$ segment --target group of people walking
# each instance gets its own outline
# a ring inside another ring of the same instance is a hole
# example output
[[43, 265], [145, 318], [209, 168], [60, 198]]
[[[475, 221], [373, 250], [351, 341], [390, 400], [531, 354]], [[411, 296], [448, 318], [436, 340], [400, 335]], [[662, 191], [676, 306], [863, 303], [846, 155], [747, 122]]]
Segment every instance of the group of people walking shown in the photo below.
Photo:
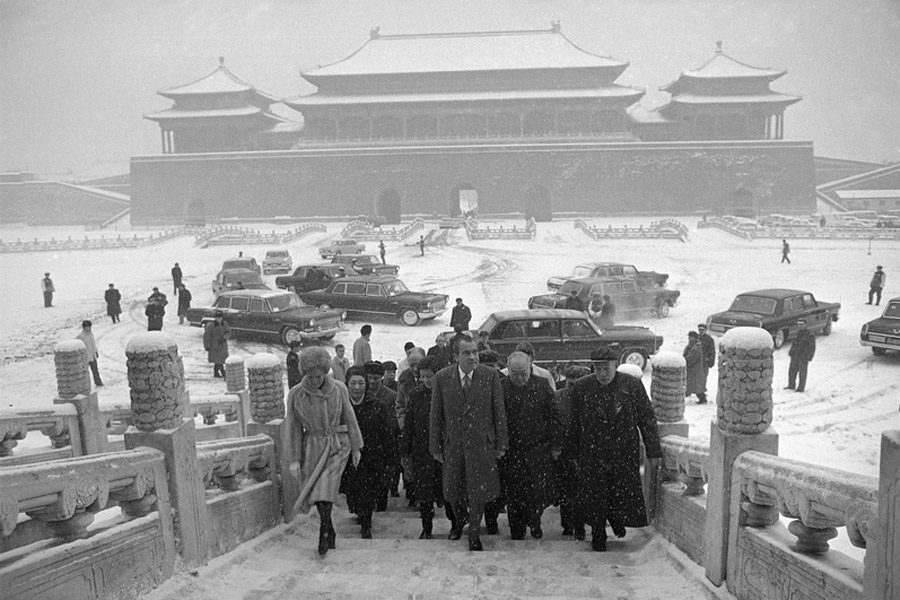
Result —
[[315, 505], [320, 517], [318, 552], [324, 554], [337, 545], [331, 510], [339, 492], [346, 493], [349, 510], [357, 516], [361, 538], [373, 537], [373, 514], [386, 504], [397, 458], [402, 457], [405, 481], [422, 521], [421, 539], [433, 539], [435, 510], [443, 508], [450, 522], [449, 540], [466, 538], [469, 550], [482, 551], [482, 521], [487, 534], [498, 534], [497, 515], [506, 509], [511, 539], [543, 538], [542, 514], [549, 505], [560, 504], [562, 533], [583, 540], [590, 526], [594, 551], [606, 550], [607, 522], [616, 536], [625, 536], [625, 527], [641, 527], [647, 524], [639, 473], [641, 440], [650, 460], [662, 457], [652, 408], [641, 380], [617, 372], [619, 353], [602, 347], [592, 354], [593, 374], [573, 364], [566, 372], [566, 386], [556, 393], [548, 380], [536, 372], [530, 356], [524, 351], [513, 352], [507, 359], [507, 374], [479, 359], [493, 350], [479, 350], [477, 341], [465, 335], [455, 343], [454, 363], [439, 369], [438, 359], [413, 346], [408, 350], [405, 367], [397, 381], [397, 393], [385, 385], [384, 366], [374, 360], [348, 367], [342, 381], [331, 375], [333, 359], [323, 347], [309, 347], [295, 356], [302, 379], [289, 390], [287, 410], [293, 458], [300, 463], [301, 492], [294, 510], [305, 514]]

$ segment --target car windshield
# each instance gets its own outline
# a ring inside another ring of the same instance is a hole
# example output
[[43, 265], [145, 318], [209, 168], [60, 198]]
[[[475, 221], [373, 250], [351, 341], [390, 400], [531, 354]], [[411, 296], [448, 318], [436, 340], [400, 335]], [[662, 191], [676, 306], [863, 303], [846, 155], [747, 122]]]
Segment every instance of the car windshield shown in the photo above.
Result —
[[363, 255], [365, 256], [359, 256], [350, 262], [356, 262], [360, 264], [380, 264], [374, 256]]
[[769, 315], [774, 314], [776, 303], [775, 299], [758, 296], [744, 295], [736, 297], [729, 310], [739, 312], [747, 312], [765, 315]]
[[269, 297], [268, 300], [269, 305], [272, 312], [279, 312], [299, 308], [305, 305], [296, 294], [290, 293]]
[[583, 278], [591, 276], [593, 269], [588, 266], [580, 265], [574, 268], [572, 273], [571, 278]]
[[394, 280], [384, 284], [385, 293], [389, 296], [395, 296], [409, 291], [403, 282], [399, 280]]
[[273, 252], [271, 251], [267, 253], [267, 258], [283, 258], [288, 255], [287, 254], [286, 252], [281, 251], [277, 251]]
[[883, 316], [887, 318], [900, 318], [900, 302], [891, 302], [885, 310]]
[[228, 260], [223, 262], [222, 270], [241, 269], [250, 269], [252, 265], [251, 261], [244, 259], [236, 259], [234, 260]]
[[579, 283], [569, 281], [563, 284], [559, 290], [559, 293], [563, 295], [571, 295], [572, 291], [576, 291], [576, 294], [581, 292], [583, 285]]

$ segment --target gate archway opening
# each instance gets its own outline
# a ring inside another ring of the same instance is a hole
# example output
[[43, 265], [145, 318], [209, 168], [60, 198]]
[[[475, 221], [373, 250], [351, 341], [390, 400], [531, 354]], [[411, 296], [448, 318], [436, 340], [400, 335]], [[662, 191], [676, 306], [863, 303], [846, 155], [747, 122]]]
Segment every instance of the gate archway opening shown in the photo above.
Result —
[[476, 216], [478, 209], [478, 192], [472, 184], [464, 183], [453, 188], [450, 193], [448, 211], [450, 217], [462, 216]]
[[532, 217], [538, 222], [548, 222], [552, 221], [552, 199], [550, 193], [545, 187], [539, 185], [535, 185], [528, 188], [525, 193], [524, 210], [527, 218]]
[[384, 217], [386, 224], [399, 224], [401, 220], [401, 198], [399, 194], [396, 190], [389, 188], [378, 193], [375, 200], [375, 215]]
[[206, 225], [206, 213], [204, 200], [199, 199], [195, 199], [187, 205], [185, 216], [185, 226], [197, 226], [201, 227]]

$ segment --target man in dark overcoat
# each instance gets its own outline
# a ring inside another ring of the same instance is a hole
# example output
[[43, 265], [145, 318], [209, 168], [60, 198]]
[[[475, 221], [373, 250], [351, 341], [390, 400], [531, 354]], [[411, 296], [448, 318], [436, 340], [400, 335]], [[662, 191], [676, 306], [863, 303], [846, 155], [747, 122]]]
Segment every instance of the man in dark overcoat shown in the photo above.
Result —
[[377, 499], [376, 512], [386, 512], [389, 491], [393, 482], [394, 472], [399, 470], [400, 463], [399, 446], [401, 430], [395, 417], [396, 399], [398, 394], [383, 384], [384, 366], [380, 361], [369, 361], [364, 366], [367, 383], [368, 393], [379, 405], [383, 405], [390, 412], [392, 419], [389, 433], [394, 439], [390, 447], [392, 451], [385, 455], [385, 469], [383, 475], [383, 484]]
[[706, 384], [708, 376], [708, 369], [705, 362], [705, 354], [697, 332], [691, 331], [688, 335], [688, 343], [683, 351], [683, 355], [686, 365], [686, 375], [685, 398], [695, 393], [698, 399], [698, 404], [707, 404], [706, 389]]
[[[797, 392], [804, 392], [806, 383], [808, 368], [808, 363], [813, 359], [816, 348], [815, 335], [807, 329], [806, 321], [802, 319], [797, 321], [799, 329], [795, 338], [789, 351], [790, 360], [789, 369], [789, 379], [788, 386], [784, 389], [796, 389]], [[799, 382], [796, 381], [799, 374]]]
[[449, 325], [454, 328], [457, 324], [462, 326], [462, 331], [468, 331], [470, 322], [472, 317], [470, 308], [464, 304], [462, 298], [456, 298], [456, 303], [451, 312], [451, 317]]
[[605, 552], [607, 535], [605, 527], [608, 520], [617, 538], [625, 536], [625, 527], [645, 527], [648, 523], [640, 474], [640, 445], [643, 440], [647, 458], [657, 467], [662, 454], [654, 412], [642, 382], [635, 377], [617, 372], [619, 354], [612, 348], [602, 347], [591, 353], [594, 375], [578, 379], [571, 392], [571, 420], [566, 442], [567, 450], [574, 460], [579, 474], [579, 487], [576, 508], [580, 522], [575, 532], [577, 539], [584, 539], [583, 523], [592, 527], [592, 549]]
[[483, 551], [479, 530], [485, 504], [501, 494], [497, 461], [502, 458], [508, 447], [506, 415], [499, 373], [494, 369], [478, 364], [477, 343], [469, 338], [458, 343], [457, 364], [442, 369], [435, 377], [430, 416], [430, 450], [435, 459], [443, 463], [443, 490], [445, 498], [451, 505], [457, 520], [449, 536], [453, 541], [461, 538], [463, 525], [468, 519], [469, 525], [468, 541], [470, 551]]
[[110, 283], [108, 288], [104, 294], [104, 299], [107, 305], [107, 313], [111, 318], [113, 323], [117, 323], [120, 321], [121, 307], [121, 293], [115, 288], [114, 284]]
[[554, 465], [562, 450], [562, 436], [560, 414], [554, 398], [554, 393], [545, 379], [532, 373], [530, 357], [523, 352], [513, 352], [508, 359], [509, 376], [501, 381], [507, 418], [509, 448], [500, 463], [501, 486], [506, 503], [511, 536], [514, 541], [524, 539], [526, 526], [530, 527], [532, 537], [539, 540], [542, 536], [541, 519], [544, 509], [556, 501]]
[[[560, 514], [560, 523], [563, 529], [563, 536], [573, 536], [576, 523], [575, 501], [578, 489], [578, 475], [568, 454], [565, 450], [554, 464]], [[589, 374], [589, 370], [585, 367], [575, 364], [569, 364], [565, 370], [565, 386], [555, 392], [555, 400], [562, 424], [562, 432], [568, 432], [570, 426], [571, 404], [571, 391], [578, 379]]]
[[176, 262], [171, 270], [171, 275], [173, 280], [173, 284], [174, 294], [177, 295], [179, 294], [181, 282], [183, 277], [183, 273], [178, 263]]
[[183, 324], [188, 312], [191, 308], [192, 294], [183, 283], [179, 283], [177, 297], [178, 299], [177, 314], [179, 318], [179, 324]]

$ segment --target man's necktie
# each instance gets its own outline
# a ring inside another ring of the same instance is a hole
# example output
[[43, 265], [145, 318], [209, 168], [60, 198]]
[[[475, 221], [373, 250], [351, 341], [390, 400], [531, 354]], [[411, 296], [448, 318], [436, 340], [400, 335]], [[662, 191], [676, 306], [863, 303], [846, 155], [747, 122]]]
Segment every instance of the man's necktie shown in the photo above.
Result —
[[471, 380], [469, 375], [464, 375], [462, 383], [462, 387], [463, 391], [465, 397], [468, 398], [471, 385]]

